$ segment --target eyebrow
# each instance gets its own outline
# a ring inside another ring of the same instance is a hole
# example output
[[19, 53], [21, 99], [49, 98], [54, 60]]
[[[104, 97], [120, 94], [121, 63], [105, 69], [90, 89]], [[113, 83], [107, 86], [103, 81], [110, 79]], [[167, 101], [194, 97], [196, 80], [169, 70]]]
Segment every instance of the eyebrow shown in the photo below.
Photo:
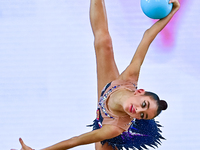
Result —
[[148, 105], [147, 104], [147, 109], [149, 109], [150, 105], [149, 101], [147, 101]]
[[[147, 101], [148, 105], [147, 103], [147, 109], [149, 109], [150, 105], [149, 101]], [[148, 118], [148, 114], [146, 114], [146, 120]]]

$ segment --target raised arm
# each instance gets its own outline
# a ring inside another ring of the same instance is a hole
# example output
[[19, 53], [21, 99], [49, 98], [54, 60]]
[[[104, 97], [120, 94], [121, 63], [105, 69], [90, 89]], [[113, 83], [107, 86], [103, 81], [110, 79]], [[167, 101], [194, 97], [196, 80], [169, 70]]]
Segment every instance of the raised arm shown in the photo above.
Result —
[[[96, 130], [83, 134], [79, 136], [76, 136], [67, 140], [63, 141], [49, 147], [42, 149], [43, 150], [65, 150], [78, 146], [93, 143], [99, 142], [104, 140], [107, 139], [113, 138], [119, 135], [123, 132], [123, 129], [120, 128], [112, 125], [102, 125], [104, 126], [100, 129]], [[22, 146], [22, 150], [34, 150], [30, 148], [31, 147], [26, 146], [22, 140], [21, 138], [20, 141], [20, 142]]]
[[179, 9], [180, 8], [180, 4], [178, 0], [170, 0], [169, 3], [173, 3], [173, 7], [172, 10], [168, 16], [158, 21], [152, 26], [148, 29], [146, 30], [140, 43], [129, 66], [126, 69], [120, 76], [119, 79], [126, 80], [131, 80], [138, 81], [140, 70], [141, 66], [143, 62], [149, 47], [152, 42], [160, 31], [166, 26], [173, 16]]

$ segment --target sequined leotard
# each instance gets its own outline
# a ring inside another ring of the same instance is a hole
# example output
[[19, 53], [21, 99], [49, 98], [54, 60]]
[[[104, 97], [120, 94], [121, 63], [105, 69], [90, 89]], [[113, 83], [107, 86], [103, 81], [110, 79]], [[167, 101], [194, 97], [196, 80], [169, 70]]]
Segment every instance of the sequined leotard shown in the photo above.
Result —
[[160, 139], [164, 139], [160, 133], [162, 131], [158, 128], [161, 127], [158, 123], [158, 122], [153, 119], [151, 120], [140, 120], [134, 119], [132, 120], [129, 116], [123, 117], [119, 117], [115, 115], [110, 112], [106, 105], [106, 101], [108, 100], [109, 96], [117, 90], [124, 88], [129, 90], [134, 91], [137, 89], [137, 82], [129, 82], [120, 80], [116, 80], [109, 83], [107, 84], [102, 91], [97, 111], [97, 116], [92, 126], [93, 126], [93, 130], [99, 129], [105, 124], [109, 124], [117, 126], [125, 130], [122, 134], [114, 138], [105, 140], [101, 142], [103, 146], [103, 144], [107, 143], [113, 147], [113, 150], [118, 149], [118, 150], [122, 150], [124, 149], [129, 150], [129, 148], [136, 150], [136, 148], [139, 150], [147, 149], [146, 145], [153, 147], [156, 146], [156, 147], [161, 143]]
[[116, 91], [122, 89], [126, 89], [134, 92], [136, 90], [137, 86], [137, 82], [129, 82], [121, 80], [116, 80], [106, 85], [107, 88], [103, 89], [100, 99], [99, 103], [99, 107], [101, 112], [102, 117], [104, 118], [102, 124], [109, 124], [114, 125], [121, 128], [125, 130], [127, 130], [131, 124], [131, 122], [133, 119], [134, 118], [129, 118], [131, 117], [127, 115], [123, 117], [120, 117], [114, 114], [108, 109], [106, 104], [109, 99], [110, 95], [114, 93]]

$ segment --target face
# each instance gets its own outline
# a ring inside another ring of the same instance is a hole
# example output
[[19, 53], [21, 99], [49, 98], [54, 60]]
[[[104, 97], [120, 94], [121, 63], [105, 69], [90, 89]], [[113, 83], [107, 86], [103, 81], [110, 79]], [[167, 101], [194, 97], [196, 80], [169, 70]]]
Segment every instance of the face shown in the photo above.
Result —
[[123, 107], [125, 112], [130, 116], [137, 119], [152, 119], [156, 116], [158, 107], [155, 100], [153, 100], [148, 96], [144, 96], [145, 92], [143, 89], [140, 89], [135, 91], [133, 96], [132, 96], [124, 102], [124, 103]]

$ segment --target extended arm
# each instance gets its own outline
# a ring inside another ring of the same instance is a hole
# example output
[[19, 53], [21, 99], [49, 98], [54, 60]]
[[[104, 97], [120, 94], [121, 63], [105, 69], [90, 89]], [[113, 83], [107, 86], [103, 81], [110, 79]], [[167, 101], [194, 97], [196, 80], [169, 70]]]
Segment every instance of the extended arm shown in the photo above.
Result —
[[109, 125], [105, 125], [100, 129], [96, 130], [83, 134], [79, 136], [74, 137], [68, 140], [63, 141], [52, 146], [42, 149], [43, 150], [64, 150], [68, 149], [81, 145], [89, 144], [102, 141], [106, 139], [109, 139], [117, 136], [123, 132], [123, 130], [115, 126]]
[[[112, 125], [102, 125], [104, 126], [100, 129], [89, 132], [69, 139], [58, 143], [49, 147], [42, 149], [43, 150], [64, 150], [72, 148], [78, 146], [93, 143], [102, 141], [106, 139], [109, 139], [115, 137], [119, 135], [123, 132], [123, 129], [117, 127]], [[24, 143], [20, 138], [20, 142], [22, 146], [22, 150], [34, 150], [32, 149], [24, 144]]]
[[140, 69], [145, 57], [149, 47], [152, 42], [160, 31], [166, 26], [173, 16], [178, 10], [180, 8], [180, 4], [178, 0], [170, 0], [169, 4], [170, 3], [173, 3], [173, 7], [172, 10], [168, 16], [158, 21], [152, 26], [150, 28], [146, 30], [140, 43], [129, 66], [126, 69], [120, 76], [119, 79], [126, 80], [131, 80], [138, 81]]

